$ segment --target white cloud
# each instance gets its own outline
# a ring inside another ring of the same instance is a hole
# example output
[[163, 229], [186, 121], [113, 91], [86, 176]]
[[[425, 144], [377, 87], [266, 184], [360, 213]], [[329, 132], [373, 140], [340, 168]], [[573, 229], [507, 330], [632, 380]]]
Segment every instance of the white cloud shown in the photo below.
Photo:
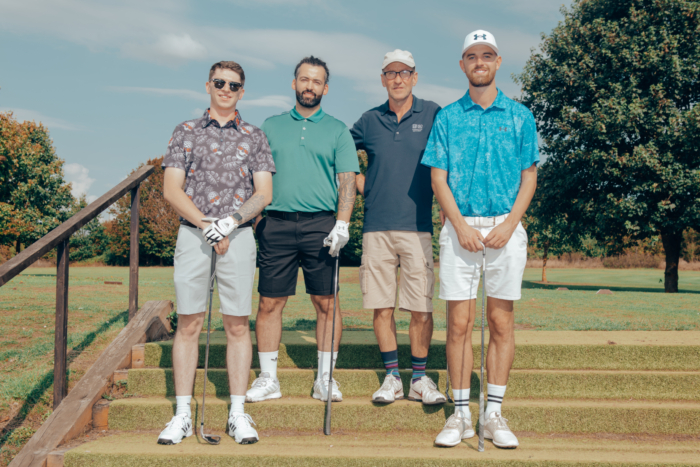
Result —
[[0, 112], [13, 112], [15, 118], [19, 121], [31, 121], [40, 122], [50, 130], [55, 129], [69, 130], [73, 131], [82, 130], [83, 128], [79, 126], [62, 119], [47, 116], [37, 111], [27, 109], [0, 107]]
[[211, 100], [208, 94], [185, 89], [170, 89], [146, 87], [108, 87], [108, 89], [120, 92], [146, 94], [164, 96], [173, 96], [191, 100], [199, 101], [207, 103]]
[[[84, 194], [87, 195], [87, 192], [95, 181], [95, 179], [89, 177], [89, 169], [77, 163], [64, 164], [64, 169], [65, 179], [72, 184], [71, 194], [77, 198]], [[97, 198], [92, 196], [88, 196], [88, 203]]]
[[176, 65], [188, 60], [204, 60], [208, 55], [207, 47], [196, 41], [188, 34], [177, 35], [173, 34], [164, 34], [157, 38], [156, 43], [146, 44], [127, 43], [122, 47], [122, 51], [125, 55], [144, 60], [169, 65]]

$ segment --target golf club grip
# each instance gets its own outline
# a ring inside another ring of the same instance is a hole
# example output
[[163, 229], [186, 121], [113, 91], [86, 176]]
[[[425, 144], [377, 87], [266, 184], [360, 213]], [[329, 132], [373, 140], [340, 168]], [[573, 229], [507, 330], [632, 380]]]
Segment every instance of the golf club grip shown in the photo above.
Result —
[[324, 434], [330, 436], [332, 400], [332, 389], [333, 361], [333, 357], [335, 346], [335, 325], [338, 285], [339, 253], [336, 258], [335, 271], [333, 312], [332, 323], [331, 356], [331, 362], [327, 392], [327, 404], [326, 417], [324, 427]]

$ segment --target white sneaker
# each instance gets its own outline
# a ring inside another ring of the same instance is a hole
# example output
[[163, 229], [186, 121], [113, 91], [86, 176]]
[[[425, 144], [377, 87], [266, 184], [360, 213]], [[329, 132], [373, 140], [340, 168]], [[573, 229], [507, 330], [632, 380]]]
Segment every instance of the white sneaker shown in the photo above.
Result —
[[166, 428], [160, 433], [158, 440], [158, 444], [167, 445], [179, 444], [185, 437], [193, 436], [192, 423], [191, 418], [185, 414], [180, 414], [173, 417], [170, 422], [166, 424]]
[[278, 378], [271, 378], [269, 373], [263, 371], [254, 381], [250, 389], [246, 393], [246, 402], [258, 402], [266, 400], [277, 399], [282, 397], [280, 390], [280, 384]]
[[439, 391], [436, 384], [428, 376], [424, 376], [415, 382], [411, 383], [408, 399], [412, 401], [417, 401], [421, 402], [425, 405], [436, 405], [445, 403], [447, 401], [445, 396], [441, 393]]
[[259, 440], [257, 431], [250, 425], [255, 423], [249, 414], [233, 413], [229, 415], [228, 423], [229, 435], [239, 444], [254, 444]]
[[[327, 392], [329, 375], [329, 373], [327, 372], [314, 382], [313, 389], [313, 398], [319, 400], [328, 402]], [[342, 394], [339, 390], [339, 383], [333, 378], [332, 382], [331, 397], [332, 402], [342, 402]]]
[[462, 439], [466, 439], [474, 437], [475, 433], [471, 421], [471, 414], [467, 411], [467, 416], [463, 417], [456, 413], [450, 416], [446, 422], [445, 426], [436, 438], [435, 442], [436, 446], [451, 447], [458, 445]]
[[500, 412], [492, 412], [486, 417], [486, 421], [484, 425], [484, 438], [492, 440], [494, 445], [501, 448], [515, 448], [519, 446], [518, 440], [507, 425], [508, 420], [502, 417]]
[[393, 374], [387, 374], [385, 379], [379, 390], [374, 393], [372, 397], [372, 402], [387, 404], [392, 403], [396, 400], [404, 399], [403, 385], [400, 379], [397, 379]]

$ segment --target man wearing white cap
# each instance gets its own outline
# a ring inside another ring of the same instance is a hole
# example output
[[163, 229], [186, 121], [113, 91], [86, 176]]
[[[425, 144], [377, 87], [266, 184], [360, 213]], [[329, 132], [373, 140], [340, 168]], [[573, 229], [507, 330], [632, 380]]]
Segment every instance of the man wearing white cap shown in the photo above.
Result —
[[474, 435], [468, 404], [473, 360], [471, 336], [476, 314], [476, 301], [483, 251], [486, 260], [485, 277], [489, 342], [486, 363], [488, 375], [488, 401], [484, 421], [485, 437], [501, 448], [516, 448], [519, 442], [501, 415], [501, 408], [515, 351], [513, 301], [520, 299], [522, 279], [527, 257], [527, 235], [520, 222], [536, 190], [536, 165], [539, 161], [535, 119], [527, 108], [506, 97], [493, 82], [502, 60], [495, 39], [488, 31], [478, 30], [466, 35], [459, 66], [469, 80], [469, 91], [458, 101], [444, 108], [437, 116], [422, 162], [431, 168], [432, 186], [446, 219], [440, 237], [440, 298], [448, 301], [449, 313], [447, 355], [456, 409], [435, 441], [438, 446], [453, 446]]
[[[420, 163], [435, 117], [440, 108], [437, 104], [414, 96], [412, 90], [418, 79], [414, 59], [410, 52], [397, 49], [385, 55], [382, 65], [381, 83], [388, 91], [388, 101], [364, 113], [351, 130], [357, 150], [366, 150], [368, 157], [367, 176], [357, 175], [356, 182], [359, 193], [365, 196], [362, 264], [359, 271], [364, 308], [374, 309], [374, 328], [383, 362], [387, 372], [383, 384], [373, 395], [373, 402], [388, 404], [404, 397], [403, 385], [398, 372], [398, 353], [394, 315], [398, 284], [400, 310], [411, 313], [409, 332], [411, 344], [411, 361], [413, 369], [408, 399], [430, 405], [446, 403], [446, 399], [425, 372], [433, 329], [432, 304], [434, 281], [432, 247], [432, 192], [429, 168]], [[397, 282], [398, 267], [402, 271]]]

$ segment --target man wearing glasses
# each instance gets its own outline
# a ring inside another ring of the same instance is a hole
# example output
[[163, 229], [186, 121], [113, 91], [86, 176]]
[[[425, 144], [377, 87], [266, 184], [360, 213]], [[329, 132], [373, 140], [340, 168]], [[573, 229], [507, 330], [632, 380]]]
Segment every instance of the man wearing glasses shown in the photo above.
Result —
[[244, 412], [245, 392], [247, 388], [252, 355], [252, 348], [248, 320], [252, 307], [252, 292], [256, 263], [256, 247], [250, 222], [272, 200], [272, 175], [276, 169], [264, 132], [243, 120], [235, 107], [244, 92], [245, 75], [240, 65], [232, 61], [223, 61], [212, 65], [205, 88], [210, 97], [210, 107], [201, 118], [181, 123], [174, 131], [164, 158], [164, 197], [181, 217], [174, 259], [174, 280], [177, 299], [178, 325], [172, 352], [177, 411], [158, 438], [158, 444], [176, 444], [193, 433], [190, 406], [198, 358], [199, 337], [204, 322], [213, 245], [217, 255], [216, 274], [224, 326], [227, 338], [227, 363], [231, 401], [227, 432], [240, 444], [250, 444], [259, 441], [251, 417]]
[[365, 197], [362, 264], [359, 271], [364, 308], [374, 309], [374, 329], [386, 371], [385, 381], [372, 397], [373, 402], [387, 404], [404, 398], [403, 385], [399, 376], [395, 316], [397, 290], [397, 271], [400, 266], [399, 293], [399, 310], [411, 313], [409, 332], [413, 372], [408, 399], [430, 405], [446, 403], [446, 399], [425, 372], [433, 329], [432, 304], [434, 283], [432, 241], [432, 192], [429, 168], [420, 164], [435, 117], [440, 108], [437, 104], [414, 96], [412, 90], [418, 79], [414, 59], [409, 51], [397, 50], [386, 54], [382, 66], [381, 82], [388, 94], [387, 102], [364, 113], [351, 130], [357, 149], [367, 151], [368, 165], [366, 176], [357, 175], [358, 192]]

